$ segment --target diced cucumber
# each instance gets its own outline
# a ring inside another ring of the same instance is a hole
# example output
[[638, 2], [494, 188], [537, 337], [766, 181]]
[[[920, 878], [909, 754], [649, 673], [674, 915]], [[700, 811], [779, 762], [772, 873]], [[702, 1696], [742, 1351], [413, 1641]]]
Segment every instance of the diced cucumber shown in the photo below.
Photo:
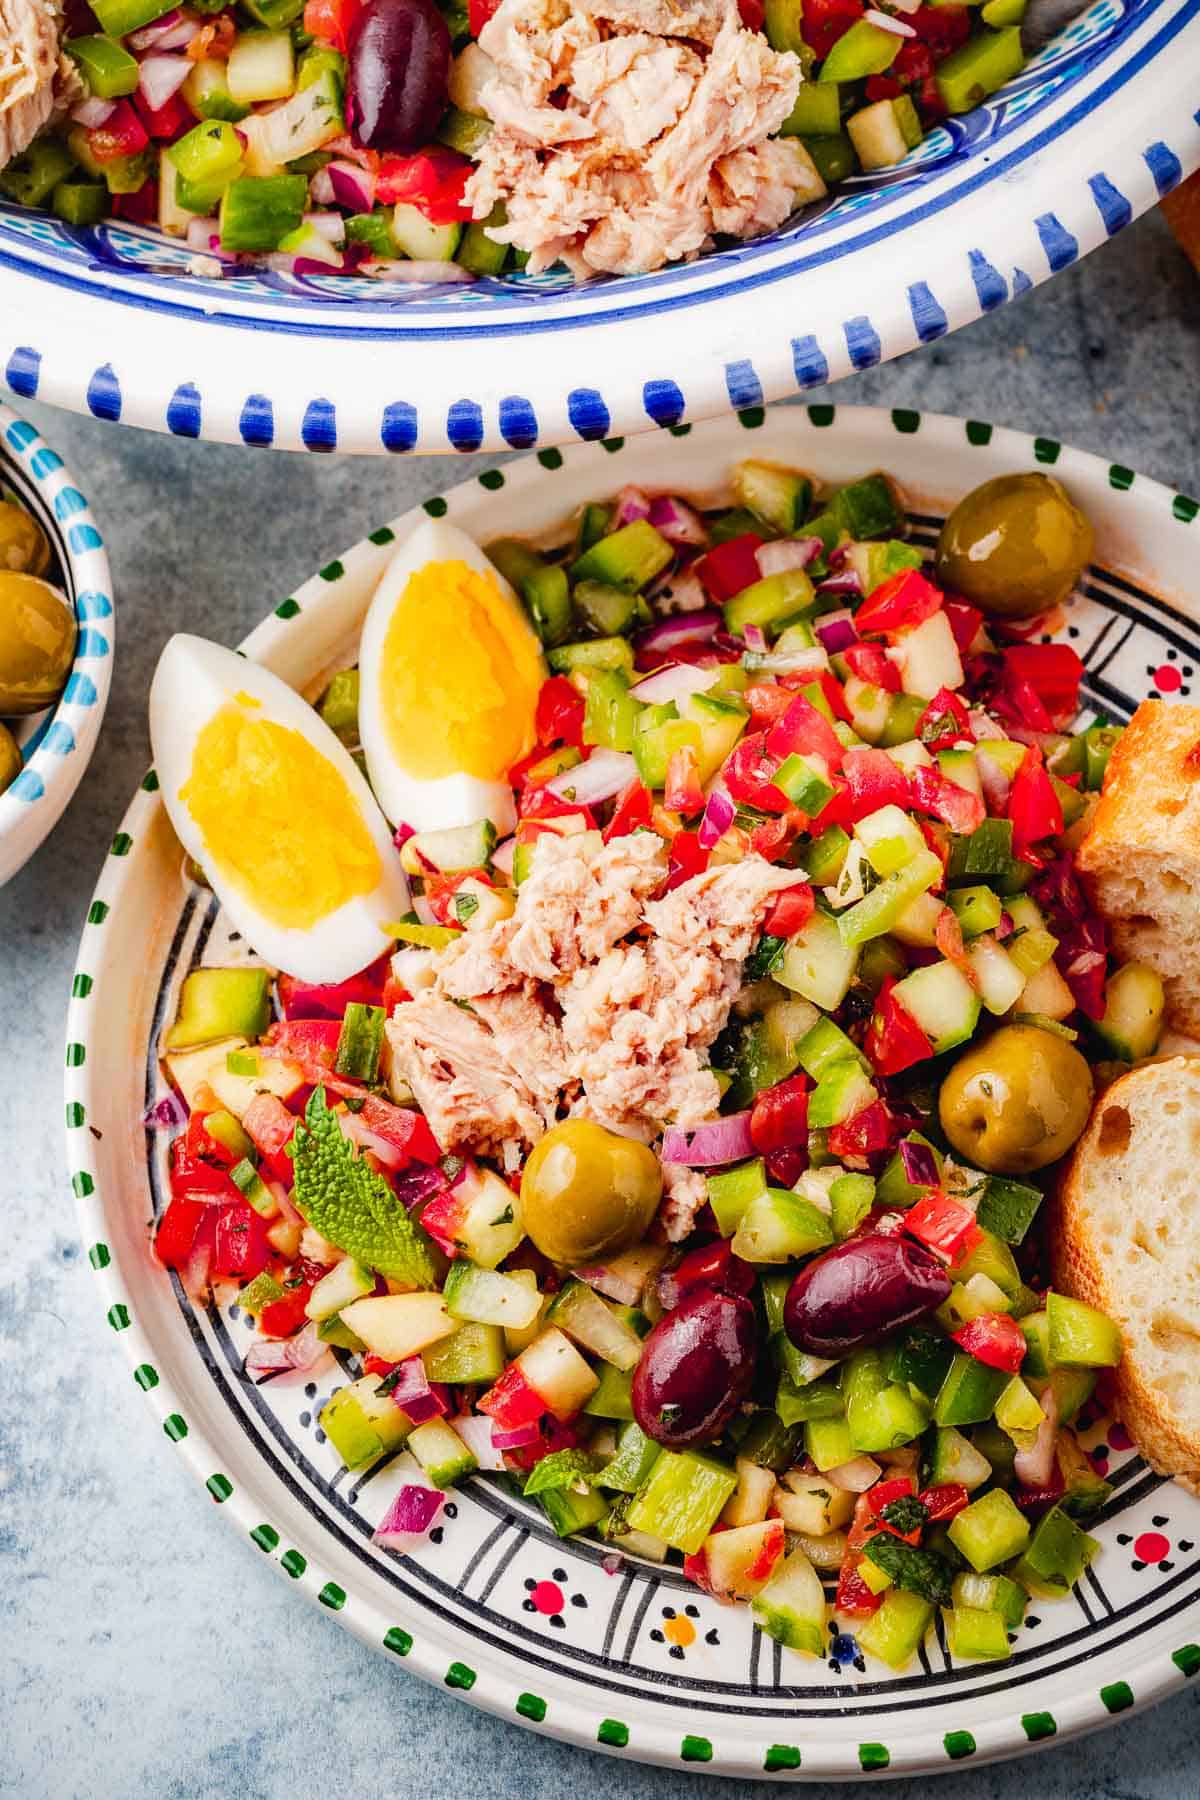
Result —
[[222, 249], [231, 252], [274, 251], [284, 239], [301, 225], [308, 192], [307, 178], [297, 175], [277, 175], [266, 177], [241, 176], [230, 182], [221, 197], [219, 231]]
[[902, 161], [909, 151], [921, 142], [924, 134], [915, 108], [907, 93], [875, 102], [850, 115], [846, 121], [846, 129], [863, 168], [868, 171], [891, 167]]
[[238, 1292], [237, 1305], [245, 1312], [257, 1318], [267, 1306], [284, 1298], [285, 1290], [269, 1271], [264, 1270]]
[[1019, 1245], [1023, 1240], [1044, 1197], [1039, 1189], [1008, 1177], [990, 1176], [976, 1211], [977, 1224], [1010, 1245]]
[[537, 1317], [540, 1306], [540, 1295], [523, 1282], [492, 1269], [481, 1269], [462, 1259], [456, 1259], [451, 1265], [443, 1287], [443, 1296], [448, 1312], [455, 1319], [499, 1326], [510, 1325], [518, 1329], [528, 1325]]
[[966, 948], [966, 957], [975, 979], [981, 1002], [992, 1015], [999, 1016], [1009, 1011], [1019, 1000], [1026, 986], [1026, 978], [1005, 950], [989, 933], [970, 941]]
[[598, 1384], [583, 1406], [584, 1413], [596, 1417], [624, 1421], [633, 1420], [631, 1392], [632, 1373], [619, 1371], [607, 1364], [600, 1367]]
[[[502, 1375], [506, 1360], [506, 1336], [499, 1326], [474, 1322], [461, 1324], [453, 1335], [426, 1348], [421, 1354], [429, 1381], [461, 1385], [494, 1383]], [[533, 1271], [522, 1271], [530, 1276], [532, 1281]]]
[[[934, 1183], [911, 1183], [906, 1175], [901, 1149], [897, 1149], [884, 1168], [878, 1182], [878, 1201], [881, 1206], [907, 1210], [927, 1194]], [[909, 1132], [904, 1142], [927, 1150], [933, 1161], [933, 1166], [940, 1180], [942, 1160], [934, 1146], [920, 1132]]]
[[467, 826], [419, 832], [406, 840], [401, 852], [401, 863], [408, 874], [426, 876], [431, 870], [444, 874], [461, 872], [486, 867], [497, 842], [496, 827], [486, 818]]
[[822, 62], [817, 78], [820, 83], [858, 81], [875, 74], [882, 74], [895, 60], [902, 46], [902, 40], [896, 35], [872, 24], [867, 19], [858, 19], [836, 41]]
[[732, 1238], [733, 1254], [753, 1263], [779, 1263], [791, 1261], [832, 1244], [833, 1234], [829, 1218], [808, 1200], [790, 1190], [769, 1187], [750, 1202]]
[[816, 1657], [824, 1657], [827, 1647], [827, 1608], [820, 1578], [802, 1549], [796, 1548], [791, 1551], [751, 1602], [756, 1624], [763, 1632], [789, 1649]]
[[733, 1237], [751, 1204], [766, 1194], [767, 1186], [763, 1161], [759, 1158], [706, 1177], [708, 1201], [723, 1237]]
[[1005, 1490], [995, 1487], [972, 1502], [951, 1521], [948, 1533], [950, 1540], [978, 1573], [986, 1572], [1022, 1553], [1030, 1541], [1030, 1525]]
[[[507, 213], [500, 202], [485, 221], [467, 223], [458, 251], [457, 259], [461, 266], [480, 276], [497, 276], [503, 271], [508, 257], [509, 245], [494, 241], [488, 234], [488, 227], [495, 228], [505, 223]], [[481, 118], [473, 121], [478, 128], [486, 124]]]
[[992, 1466], [983, 1454], [959, 1431], [951, 1427], [936, 1430], [931, 1458], [931, 1483], [935, 1485], [954, 1483], [964, 1487], [970, 1492], [982, 1485], [992, 1477]]
[[981, 1004], [979, 996], [958, 968], [948, 961], [944, 960], [915, 970], [894, 988], [893, 997], [914, 1020], [931, 1042], [935, 1055], [969, 1039], [978, 1021]]
[[838, 1467], [852, 1460], [858, 1452], [851, 1437], [849, 1423], [845, 1417], [833, 1415], [805, 1419], [804, 1426], [806, 1453], [820, 1473]]
[[864, 1174], [848, 1173], [838, 1177], [831, 1183], [829, 1191], [831, 1223], [835, 1240], [841, 1242], [851, 1235], [868, 1215], [875, 1201], [876, 1185], [872, 1177]]
[[811, 608], [815, 600], [815, 592], [811, 579], [802, 568], [769, 575], [749, 585], [723, 605], [723, 615], [726, 631], [740, 636], [750, 624], [768, 630], [781, 626], [784, 621]]
[[[841, 95], [838, 83], [823, 83], [805, 80], [801, 83], [792, 111], [779, 129], [780, 136], [797, 136], [806, 140], [839, 135], [841, 128]], [[795, 527], [786, 527], [788, 532]]]
[[989, 887], [982, 885], [970, 885], [950, 890], [947, 899], [959, 923], [964, 939], [971, 939], [994, 930], [1000, 923], [1004, 908], [999, 896]]
[[548, 1322], [559, 1327], [582, 1348], [619, 1370], [632, 1370], [641, 1357], [641, 1339], [637, 1331], [618, 1317], [615, 1311], [595, 1290], [577, 1279], [565, 1283], [546, 1313]]
[[929, 1400], [933, 1400], [940, 1390], [953, 1359], [953, 1348], [941, 1333], [921, 1324], [907, 1326], [893, 1342], [887, 1357], [886, 1370], [889, 1381], [909, 1384]]
[[338, 1074], [370, 1084], [377, 1080], [383, 1041], [383, 1029], [386, 1016], [383, 1007], [352, 1001], [346, 1007], [335, 1053], [334, 1070]]
[[289, 98], [295, 90], [295, 68], [293, 44], [290, 34], [284, 31], [251, 30], [239, 32], [230, 52], [226, 73], [229, 91], [234, 101], [247, 107], [259, 102]]
[[317, 1327], [317, 1336], [321, 1342], [359, 1354], [363, 1352], [365, 1347], [355, 1333], [343, 1324], [339, 1317], [335, 1316], [319, 1323]]
[[897, 805], [889, 804], [859, 820], [854, 827], [854, 835], [861, 843], [875, 872], [881, 876], [889, 876], [904, 868], [928, 847], [915, 820]]
[[572, 1488], [545, 1489], [536, 1496], [558, 1536], [565, 1537], [600, 1524], [608, 1517], [609, 1507], [601, 1496], [593, 1490], [585, 1492]]
[[1021, 1447], [1043, 1424], [1045, 1415], [1039, 1402], [1019, 1375], [1013, 1375], [996, 1402], [995, 1415], [997, 1424]]
[[1013, 25], [999, 31], [985, 30], [974, 35], [942, 61], [934, 73], [938, 92], [947, 113], [958, 114], [971, 110], [1020, 71], [1026, 60], [1019, 26]]
[[960, 1257], [955, 1266], [955, 1278], [962, 1282], [969, 1282], [975, 1275], [984, 1275], [1011, 1300], [1019, 1293], [1022, 1285], [1020, 1273], [1011, 1249], [1007, 1244], [989, 1230], [982, 1228], [982, 1235], [965, 1256]]
[[829, 1065], [809, 1098], [808, 1121], [811, 1130], [825, 1130], [842, 1123], [867, 1107], [878, 1097], [876, 1088], [857, 1060], [848, 1060]]
[[[853, 539], [897, 538], [906, 530], [906, 517], [896, 491], [888, 477], [881, 473], [875, 473], [848, 484], [835, 493], [828, 504], [838, 525]], [[835, 80], [836, 76], [828, 73], [829, 64], [827, 58], [822, 70], [822, 79]], [[805, 529], [814, 529], [811, 521]]]
[[858, 737], [873, 745], [879, 742], [887, 723], [891, 697], [885, 689], [864, 681], [853, 675], [848, 675], [843, 684], [846, 703], [850, 711], [853, 728]]
[[[749, 459], [735, 465], [731, 482], [736, 501], [781, 535], [788, 536], [798, 533], [811, 504], [813, 489], [812, 481], [807, 475], [780, 465]], [[837, 130], [836, 117], [828, 129]]]
[[943, 1612], [949, 1653], [959, 1658], [999, 1660], [1007, 1658], [1011, 1653], [1005, 1621], [998, 1612], [958, 1605]]
[[710, 1455], [697, 1451], [663, 1451], [652, 1467], [648, 1481], [631, 1503], [626, 1516], [630, 1528], [661, 1538], [672, 1547], [690, 1555], [698, 1552], [737, 1485], [736, 1473]]
[[843, 941], [838, 922], [818, 908], [798, 933], [790, 939], [784, 957], [774, 972], [775, 978], [784, 986], [830, 1013], [840, 1006], [850, 988], [858, 960], [858, 945]]
[[[492, 122], [487, 118], [466, 112], [452, 105], [444, 113], [436, 133], [436, 141], [467, 156], [477, 159], [493, 128]], [[489, 240], [484, 240], [493, 249], [505, 247], [491, 245]]]
[[451, 1334], [456, 1324], [439, 1293], [422, 1292], [370, 1297], [357, 1300], [343, 1310], [343, 1320], [362, 1340], [370, 1351], [388, 1362], [399, 1362], [422, 1351], [429, 1345]]
[[314, 1287], [305, 1308], [306, 1317], [319, 1322], [340, 1314], [344, 1306], [374, 1291], [375, 1281], [374, 1273], [348, 1256], [338, 1263]]
[[739, 739], [748, 721], [748, 711], [734, 698], [726, 698], [714, 693], [698, 693], [688, 697], [683, 703], [684, 717], [698, 725], [700, 740], [697, 758], [699, 778], [702, 784], [707, 784], [717, 772]]
[[1050, 1356], [1053, 1364], [1093, 1368], [1115, 1366], [1121, 1360], [1122, 1344], [1120, 1330], [1109, 1317], [1085, 1303], [1052, 1291], [1046, 1296]]
[[989, 1420], [992, 1416], [996, 1402], [1008, 1382], [1008, 1375], [1003, 1371], [989, 1368], [971, 1356], [956, 1354], [934, 1401], [933, 1421], [940, 1426], [963, 1425]]
[[1012, 1574], [1029, 1592], [1044, 1598], [1060, 1598], [1070, 1591], [1100, 1549], [1099, 1541], [1085, 1533], [1063, 1509], [1061, 1505], [1056, 1505], [1041, 1518]]
[[834, 1065], [848, 1061], [855, 1062], [866, 1072], [870, 1066], [858, 1048], [832, 1018], [820, 1017], [803, 1036], [797, 1048], [797, 1059], [805, 1072], [818, 1082]]
[[462, 239], [463, 225], [456, 222], [437, 224], [431, 221], [413, 205], [398, 201], [393, 208], [391, 231], [393, 242], [401, 255], [415, 261], [448, 262], [453, 261]]
[[838, 917], [837, 928], [843, 944], [852, 947], [890, 931], [909, 905], [942, 877], [942, 864], [937, 855], [923, 848], [904, 867], [880, 882], [877, 887]]
[[903, 693], [930, 699], [942, 689], [958, 690], [964, 679], [962, 664], [949, 620], [944, 611], [938, 611], [904, 634], [897, 645]]
[[815, 886], [826, 887], [834, 884], [840, 875], [851, 840], [842, 827], [833, 824], [802, 850], [802, 866], [811, 883]]
[[952, 1591], [953, 1605], [998, 1615], [1009, 1630], [1017, 1630], [1023, 1621], [1027, 1600], [1026, 1591], [1016, 1582], [1002, 1574], [982, 1574], [971, 1571], [963, 1571], [955, 1577]]
[[594, 1477], [595, 1485], [614, 1491], [634, 1494], [644, 1485], [661, 1452], [661, 1447], [647, 1436], [636, 1423], [632, 1422], [623, 1427], [619, 1435], [616, 1454]]
[[858, 1642], [864, 1651], [896, 1669], [904, 1668], [917, 1653], [933, 1617], [934, 1605], [917, 1594], [903, 1589], [892, 1587], [886, 1592], [882, 1607], [857, 1629]]
[[673, 547], [645, 518], [631, 522], [602, 538], [575, 560], [570, 569], [571, 581], [595, 580], [635, 594], [673, 563], [675, 554]]
[[[61, 181], [54, 187], [50, 199], [51, 210], [68, 224], [79, 227], [94, 225], [107, 216], [109, 209], [109, 199], [106, 184], [69, 178]], [[164, 224], [160, 205], [159, 229], [170, 230], [170, 225]], [[186, 221], [182, 228], [186, 231]]]
[[827, 186], [832, 187], [846, 180], [857, 171], [858, 166], [856, 153], [846, 132], [840, 131], [832, 134], [808, 137], [803, 141], [815, 168]]
[[851, 1441], [855, 1455], [896, 1448], [917, 1438], [926, 1427], [929, 1417], [928, 1404], [914, 1396], [910, 1388], [888, 1380], [882, 1353], [875, 1350], [864, 1350], [856, 1353], [843, 1368], [842, 1387]]
[[1105, 1014], [1094, 1026], [1095, 1032], [1114, 1057], [1126, 1061], [1135, 1061], [1153, 1054], [1157, 1047], [1163, 1024], [1165, 997], [1162, 979], [1156, 970], [1141, 962], [1129, 962], [1116, 971], [1105, 984]]
[[414, 1428], [408, 1437], [407, 1446], [435, 1488], [445, 1489], [477, 1469], [478, 1463], [474, 1453], [446, 1420], [440, 1418], [430, 1420]]
[[[602, 637], [627, 633], [638, 618], [638, 596], [622, 588], [595, 580], [584, 580], [576, 584], [573, 593], [574, 606], [587, 625]], [[562, 571], [564, 582], [567, 575]]]
[[270, 1014], [269, 1001], [270, 975], [266, 969], [249, 967], [203, 968], [188, 974], [183, 984], [178, 1015], [163, 1040], [167, 1050], [177, 1050], [232, 1036], [255, 1040], [265, 1032]]
[[558, 645], [550, 650], [547, 659], [552, 670], [557, 673], [570, 674], [578, 670], [603, 669], [620, 669], [631, 673], [634, 665], [634, 655], [632, 647], [626, 638], [617, 636]]
[[410, 1420], [388, 1396], [378, 1396], [379, 1378], [374, 1375], [365, 1375], [332, 1395], [318, 1414], [319, 1425], [348, 1469], [365, 1467], [387, 1452], [403, 1445], [411, 1430]]
[[[739, 1493], [744, 1475], [744, 1464], [750, 1464], [775, 1474], [791, 1467], [795, 1461], [802, 1432], [799, 1424], [786, 1425], [772, 1412], [762, 1411], [755, 1414], [738, 1446]], [[736, 1493], [730, 1505], [736, 1505], [739, 1497]]]

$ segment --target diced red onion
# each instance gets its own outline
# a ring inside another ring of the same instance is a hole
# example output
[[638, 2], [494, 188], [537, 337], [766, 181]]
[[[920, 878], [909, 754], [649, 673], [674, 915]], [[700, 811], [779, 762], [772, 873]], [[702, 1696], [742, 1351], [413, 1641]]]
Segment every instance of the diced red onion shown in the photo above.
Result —
[[900, 1143], [899, 1152], [906, 1182], [913, 1186], [937, 1187], [939, 1180], [937, 1166], [932, 1150], [925, 1144], [915, 1143], [905, 1139]]
[[625, 1560], [619, 1553], [609, 1552], [602, 1557], [600, 1566], [606, 1575], [616, 1575], [624, 1566]]
[[307, 212], [304, 216], [304, 223], [335, 247], [345, 241], [345, 222], [343, 216], [335, 211], [318, 210]]
[[744, 626], [742, 633], [742, 639], [747, 649], [757, 654], [766, 654], [769, 648], [769, 644], [764, 631], [758, 624], [749, 623]]
[[614, 1272], [604, 1265], [575, 1268], [572, 1272], [574, 1276], [606, 1297], [622, 1305], [635, 1305], [641, 1297], [644, 1284], [632, 1280], [627, 1276]]
[[681, 614], [658, 621], [636, 635], [633, 641], [636, 654], [651, 653], [661, 654], [663, 660], [669, 660], [672, 652], [680, 646], [711, 641], [722, 624], [721, 614], [715, 608], [706, 608], [700, 611]]
[[214, 221], [206, 218], [193, 217], [188, 222], [185, 239], [189, 248], [206, 253], [219, 254], [217, 237], [214, 231]]
[[641, 490], [634, 485], [625, 485], [617, 496], [614, 522], [616, 526], [623, 526], [649, 517], [651, 508], [650, 498]]
[[814, 632], [827, 653], [832, 654], [839, 653], [858, 641], [858, 634], [854, 625], [852, 613], [847, 609], [841, 609], [823, 616], [814, 622]]
[[857, 571], [852, 568], [844, 568], [820, 581], [817, 591], [822, 594], [849, 594], [860, 595], [862, 591], [862, 583]]
[[424, 925], [434, 925], [438, 923], [429, 900], [423, 895], [415, 893], [412, 897], [413, 909], [416, 913], [419, 922]]
[[629, 753], [602, 749], [594, 751], [587, 760], [557, 774], [546, 784], [549, 791], [560, 797], [588, 806], [617, 795], [636, 777], [637, 771], [633, 756]]
[[160, 1130], [178, 1129], [186, 1123], [188, 1116], [188, 1110], [182, 1101], [173, 1091], [169, 1091], [146, 1111], [143, 1117], [143, 1124], [149, 1128]]
[[825, 1477], [833, 1487], [846, 1492], [863, 1493], [873, 1486], [882, 1474], [881, 1465], [868, 1456], [860, 1456], [825, 1472]]
[[181, 1273], [181, 1280], [185, 1291], [192, 1302], [201, 1303], [207, 1299], [210, 1285], [210, 1266], [214, 1248], [210, 1234], [205, 1233], [204, 1240], [193, 1247]]
[[638, 681], [629, 690], [631, 696], [644, 704], [660, 704], [679, 701], [697, 693], [707, 691], [717, 678], [717, 671], [687, 664], [671, 664]]
[[480, 1471], [501, 1472], [505, 1467], [502, 1455], [495, 1447], [492, 1437], [492, 1421], [486, 1415], [468, 1414], [456, 1417], [451, 1422], [454, 1430], [474, 1455]]
[[161, 38], [171, 33], [186, 18], [181, 8], [173, 8], [149, 24], [128, 35], [125, 41], [128, 48], [137, 54], [149, 49], [158, 44]]
[[396, 1172], [405, 1166], [407, 1159], [403, 1152], [384, 1138], [369, 1129], [357, 1114], [349, 1111], [338, 1118], [342, 1135], [361, 1149], [371, 1151], [383, 1168]]
[[393, 1189], [401, 1203], [409, 1210], [445, 1189], [449, 1185], [446, 1176], [439, 1167], [413, 1167], [401, 1175], [393, 1182]]
[[735, 804], [727, 793], [715, 787], [708, 797], [698, 832], [698, 842], [702, 849], [711, 850], [732, 824], [736, 815]]
[[505, 1430], [492, 1429], [492, 1442], [495, 1449], [503, 1453], [525, 1448], [540, 1442], [542, 1437], [540, 1421], [536, 1420], [521, 1426]]
[[1054, 1472], [1058, 1422], [1058, 1403], [1053, 1388], [1047, 1387], [1039, 1397], [1044, 1416], [1038, 1428], [1033, 1446], [1026, 1450], [1018, 1450], [1014, 1459], [1014, 1474], [1022, 1485], [1031, 1488], [1044, 1488], [1051, 1482]]
[[682, 614], [702, 612], [708, 608], [709, 600], [702, 583], [695, 574], [673, 571], [654, 598], [654, 610], [663, 618]]
[[878, 28], [904, 38], [915, 38], [917, 34], [914, 28], [903, 21], [871, 8], [864, 14], [864, 19]]
[[975, 761], [985, 802], [991, 815], [1002, 815], [1006, 809], [1011, 789], [1011, 779], [1004, 769], [987, 753], [986, 741], [976, 746]]
[[1014, 921], [1010, 912], [1004, 911], [1001, 915], [1000, 920], [994, 928], [994, 937], [1001, 942], [1012, 935], [1015, 928]]
[[516, 840], [514, 835], [506, 839], [498, 845], [492, 854], [491, 860], [493, 868], [502, 874], [511, 878], [515, 856]]
[[362, 263], [359, 272], [374, 279], [409, 284], [423, 283], [434, 284], [471, 284], [478, 277], [458, 263], [414, 260], [396, 260], [372, 258]]
[[372, 1536], [372, 1542], [384, 1548], [404, 1552], [425, 1539], [445, 1501], [445, 1493], [435, 1488], [408, 1483], [401, 1488]]
[[746, 1110], [687, 1130], [676, 1126], [669, 1127], [663, 1138], [662, 1160], [680, 1163], [689, 1167], [719, 1166], [741, 1160], [755, 1154], [750, 1131], [750, 1111]]
[[305, 1222], [293, 1204], [286, 1188], [282, 1182], [263, 1175], [264, 1184], [274, 1199], [284, 1222], [290, 1225], [304, 1226]]
[[289, 1370], [305, 1372], [312, 1368], [327, 1351], [328, 1347], [319, 1337], [317, 1323], [311, 1322], [296, 1336], [288, 1340], [271, 1341], [259, 1339], [252, 1344], [245, 1357], [244, 1368], [248, 1375], [266, 1377]]
[[329, 166], [325, 166], [315, 172], [310, 180], [309, 193], [310, 200], [317, 206], [331, 206], [336, 204], [337, 198], [332, 179], [329, 172]]
[[414, 1355], [402, 1362], [394, 1373], [394, 1383], [390, 1389], [389, 1398], [417, 1425], [449, 1413], [448, 1392], [444, 1384], [430, 1382], [421, 1355]]
[[198, 35], [202, 28], [199, 20], [185, 16], [157, 39], [154, 48], [163, 51], [172, 51], [186, 48]]
[[977, 742], [992, 740], [1000, 741], [1007, 739], [1008, 733], [984, 708], [973, 708], [969, 711], [968, 720], [972, 734]]
[[374, 206], [376, 186], [376, 179], [371, 171], [351, 162], [334, 160], [322, 172], [327, 176], [332, 192], [332, 198], [339, 204], [355, 212], [370, 212]]
[[181, 55], [154, 53], [146, 56], [139, 62], [138, 91], [148, 107], [154, 111], [161, 109], [180, 89], [195, 65], [186, 57]]
[[87, 129], [95, 129], [104, 125], [116, 109], [116, 102], [95, 96], [88, 96], [71, 109], [70, 118]]
[[649, 521], [667, 541], [675, 545], [707, 546], [708, 541], [707, 528], [698, 512], [677, 497], [669, 496], [657, 496], [650, 502]]
[[764, 578], [775, 574], [805, 569], [824, 548], [823, 540], [817, 536], [796, 539], [782, 539], [765, 542], [757, 549], [756, 560], [760, 573]]

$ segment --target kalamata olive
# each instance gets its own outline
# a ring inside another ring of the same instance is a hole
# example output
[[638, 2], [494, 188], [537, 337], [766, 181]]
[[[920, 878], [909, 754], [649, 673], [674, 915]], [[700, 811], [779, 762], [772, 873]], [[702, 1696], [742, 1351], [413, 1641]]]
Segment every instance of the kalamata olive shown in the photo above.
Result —
[[633, 1416], [647, 1436], [664, 1445], [678, 1448], [708, 1442], [719, 1436], [749, 1389], [755, 1365], [756, 1323], [753, 1306], [746, 1296], [697, 1287], [659, 1321], [646, 1339], [632, 1381]]
[[447, 102], [451, 41], [447, 25], [434, 0], [368, 0], [351, 29], [347, 51], [354, 135], [360, 144], [371, 149], [411, 152], [430, 142]]
[[796, 1347], [821, 1357], [836, 1357], [879, 1342], [883, 1337], [923, 1316], [947, 1298], [952, 1285], [943, 1267], [930, 1252], [908, 1238], [877, 1233], [849, 1240], [829, 1251], [801, 1270], [789, 1289], [784, 1308], [784, 1330]]

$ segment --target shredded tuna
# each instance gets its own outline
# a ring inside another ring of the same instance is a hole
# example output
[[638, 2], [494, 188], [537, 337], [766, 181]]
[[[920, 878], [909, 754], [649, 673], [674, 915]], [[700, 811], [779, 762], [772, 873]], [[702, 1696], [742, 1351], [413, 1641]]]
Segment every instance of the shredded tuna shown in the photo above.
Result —
[[595, 833], [561, 837], [546, 832], [537, 840], [530, 873], [519, 889], [517, 908], [504, 944], [507, 960], [522, 973], [544, 981], [562, 980], [587, 963], [594, 962], [640, 924], [643, 904], [665, 881], [668, 869], [666, 846], [654, 832], [638, 832], [598, 845]]
[[74, 63], [60, 52], [61, 6], [58, 0], [0, 0], [0, 168], [25, 150], [40, 130], [54, 117], [81, 96], [83, 90]]
[[707, 1190], [704, 1178], [699, 1171], [678, 1163], [663, 1161], [661, 1165], [664, 1185], [664, 1197], [659, 1216], [668, 1240], [673, 1243], [680, 1242], [690, 1234], [698, 1214], [707, 1201]]
[[640, 273], [698, 253], [716, 232], [744, 236], [775, 228], [799, 204], [821, 196], [825, 186], [807, 154], [796, 141], [770, 142], [792, 109], [801, 78], [798, 58], [772, 49], [762, 34], [742, 28], [736, 0], [514, 0], [503, 0], [478, 40], [493, 67], [478, 96], [494, 123], [466, 192], [475, 217], [482, 220], [502, 201], [508, 217], [488, 235], [526, 251], [534, 274], [562, 261], [574, 272]]
[[539, 1111], [534, 1095], [519, 1074], [501, 1055], [495, 1037], [473, 1012], [429, 990], [398, 1006], [386, 1027], [394, 1065], [408, 1082], [441, 1148], [502, 1154], [505, 1144], [515, 1139], [528, 1145], [537, 1141], [552, 1118]]

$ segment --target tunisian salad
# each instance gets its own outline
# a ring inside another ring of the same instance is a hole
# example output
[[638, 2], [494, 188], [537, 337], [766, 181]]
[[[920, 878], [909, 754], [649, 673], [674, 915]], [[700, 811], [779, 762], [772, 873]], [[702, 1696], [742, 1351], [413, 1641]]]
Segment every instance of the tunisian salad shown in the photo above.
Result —
[[378, 586], [354, 664], [334, 673], [313, 707], [257, 665], [187, 638], [168, 646], [151, 701], [156, 768], [178, 832], [253, 950], [283, 967], [201, 967], [188, 975], [161, 1049], [171, 1085], [170, 1199], [156, 1226], [156, 1253], [196, 1299], [231, 1290], [260, 1333], [245, 1359], [251, 1380], [309, 1369], [332, 1348], [346, 1375], [319, 1415], [330, 1445], [356, 1471], [408, 1452], [412, 1469], [376, 1534], [395, 1551], [421, 1543], [454, 1483], [486, 1470], [535, 1502], [557, 1534], [596, 1533], [615, 1555], [671, 1561], [793, 1651], [826, 1655], [831, 1607], [872, 1657], [906, 1668], [940, 1608], [956, 1657], [1007, 1658], [1029, 1599], [1067, 1594], [1099, 1548], [1086, 1526], [1110, 1494], [1072, 1430], [1122, 1353], [1118, 1330], [1104, 1314], [1048, 1287], [1040, 1210], [1046, 1185], [1088, 1121], [1094, 1086], [1156, 1047], [1164, 1005], [1159, 977], [1136, 962], [1117, 967], [1072, 863], [1118, 730], [1101, 722], [1072, 733], [1083, 665], [1050, 631], [1091, 553], [1091, 530], [1060, 485], [1041, 473], [993, 480], [959, 503], [931, 555], [911, 543], [896, 487], [879, 473], [823, 493], [800, 471], [746, 460], [719, 507], [631, 488], [588, 505], [553, 539], [476, 544], [444, 521], [408, 537]]
[[576, 277], [645, 273], [715, 246], [768, 233], [852, 174], [894, 166], [940, 121], [973, 108], [1023, 68], [1022, 0], [944, 6], [905, 0], [541, 0], [152, 0], [33, 0], [11, 28], [0, 15], [0, 191], [23, 205], [48, 207], [69, 226], [90, 227], [111, 216], [185, 239], [212, 272], [250, 262], [304, 274], [358, 273], [396, 280], [462, 280], [564, 266]]

